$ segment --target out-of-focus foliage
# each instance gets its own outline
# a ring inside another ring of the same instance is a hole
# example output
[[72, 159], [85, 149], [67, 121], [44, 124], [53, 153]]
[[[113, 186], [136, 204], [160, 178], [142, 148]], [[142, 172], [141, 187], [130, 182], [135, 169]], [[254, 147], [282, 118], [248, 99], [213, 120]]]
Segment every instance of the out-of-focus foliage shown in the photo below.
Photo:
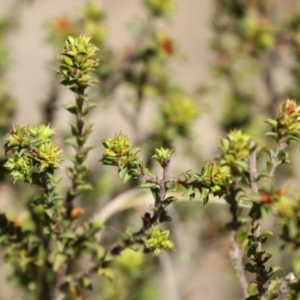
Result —
[[[225, 130], [241, 127], [253, 127], [257, 118], [257, 112], [276, 115], [275, 107], [281, 97], [298, 97], [288, 90], [295, 85], [290, 85], [288, 89], [278, 83], [278, 74], [276, 68], [289, 69], [289, 62], [288, 47], [295, 53], [295, 34], [290, 35], [289, 25], [294, 31], [297, 26], [297, 19], [288, 14], [284, 15], [280, 9], [280, 4], [270, 0], [256, 1], [238, 1], [232, 0], [224, 1], [214, 0], [214, 17], [211, 22], [214, 34], [211, 42], [211, 46], [216, 58], [213, 69], [218, 78], [225, 82], [223, 111], [222, 118], [222, 124]], [[292, 76], [296, 79], [296, 71], [292, 71]], [[293, 20], [287, 24], [288, 17]], [[292, 69], [297, 69], [296, 64]]]
[[[61, 46], [61, 41], [69, 35], [76, 34], [84, 34], [90, 37], [92, 42], [100, 49], [100, 63], [95, 75], [100, 79], [99, 91], [102, 96], [108, 96], [121, 86], [125, 87], [129, 96], [124, 95], [124, 99], [132, 99], [121, 105], [120, 111], [124, 118], [132, 128], [134, 140], [140, 145], [149, 146], [158, 147], [162, 145], [170, 148], [176, 138], [190, 138], [190, 126], [199, 114], [199, 108], [194, 99], [185, 92], [183, 87], [174, 81], [172, 73], [168, 67], [173, 60], [179, 55], [179, 51], [174, 40], [165, 33], [160, 23], [171, 14], [175, 7], [174, 1], [145, 1], [145, 14], [149, 14], [146, 22], [143, 17], [137, 18], [132, 23], [133, 39], [131, 45], [124, 49], [114, 49], [109, 46], [106, 37], [105, 14], [98, 1], [90, 1], [80, 9], [80, 16], [76, 19], [70, 19], [64, 15], [48, 22], [49, 40], [55, 47]], [[150, 101], [155, 111], [155, 118], [148, 130], [149, 134], [141, 132], [141, 116]], [[146, 159], [150, 164], [150, 151]]]

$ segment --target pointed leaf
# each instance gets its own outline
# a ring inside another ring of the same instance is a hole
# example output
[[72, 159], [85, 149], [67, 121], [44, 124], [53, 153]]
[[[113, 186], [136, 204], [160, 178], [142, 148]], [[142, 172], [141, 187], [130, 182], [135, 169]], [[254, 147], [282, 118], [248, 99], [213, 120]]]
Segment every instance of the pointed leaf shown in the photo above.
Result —
[[62, 106], [71, 113], [76, 115], [78, 111], [78, 107], [77, 106], [74, 102], [69, 102], [71, 103], [68, 103]]
[[57, 254], [56, 254], [53, 265], [53, 269], [56, 273], [63, 264], [66, 261], [67, 257], [67, 256], [63, 254], [59, 253]]
[[158, 187], [158, 185], [156, 183], [152, 182], [145, 182], [141, 184], [140, 187], [143, 188], [147, 188]]
[[256, 268], [250, 263], [246, 263], [246, 265], [244, 267], [245, 270], [251, 273], [255, 273], [256, 272]]
[[278, 141], [278, 134], [273, 132], [269, 132], [265, 134], [266, 137], [270, 137], [274, 139], [276, 141]]
[[269, 269], [267, 273], [267, 275], [269, 278], [282, 268], [278, 267], [280, 266], [275, 265], [273, 267], [272, 265]]

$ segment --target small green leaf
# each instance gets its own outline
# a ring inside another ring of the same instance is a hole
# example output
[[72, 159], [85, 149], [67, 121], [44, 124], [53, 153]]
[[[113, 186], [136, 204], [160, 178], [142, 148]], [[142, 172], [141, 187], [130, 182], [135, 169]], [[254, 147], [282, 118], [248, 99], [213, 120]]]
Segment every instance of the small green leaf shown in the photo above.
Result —
[[209, 200], [209, 196], [205, 196], [203, 197], [202, 195], [203, 199], [203, 205], [206, 205], [207, 204]]
[[71, 103], [68, 103], [62, 106], [66, 109], [66, 110], [73, 114], [77, 114], [78, 110], [78, 109], [77, 105], [73, 102], [69, 102]]
[[67, 256], [63, 254], [59, 253], [57, 254], [56, 254], [53, 265], [53, 269], [56, 273], [59, 269], [67, 259]]
[[170, 196], [166, 198], [163, 202], [165, 206], [165, 207], [172, 203], [173, 202], [177, 201], [177, 198], [173, 196]]
[[159, 187], [157, 183], [147, 181], [143, 183], [139, 186], [142, 188], [152, 188]]
[[260, 172], [257, 177], [258, 182], [260, 179], [266, 178], [270, 178], [270, 173], [266, 172]]
[[63, 252], [64, 248], [64, 243], [61, 241], [57, 241], [59, 240], [55, 241], [56, 246], [58, 251], [61, 252]]
[[269, 132], [265, 134], [266, 137], [270, 137], [273, 138], [277, 143], [278, 139], [278, 134], [274, 132]]
[[269, 278], [282, 268], [278, 267], [280, 266], [275, 265], [273, 266], [271, 266], [268, 271], [267, 274], [268, 278]]
[[[253, 296], [257, 298], [250, 298], [251, 300], [255, 299], [256, 300], [262, 300], [258, 298], [257, 295], [257, 284], [258, 283], [252, 282], [249, 284], [248, 291], [251, 296], [249, 297], [253, 297]], [[249, 299], [248, 297], [247, 299]]]
[[264, 258], [263, 259], [263, 263], [265, 263], [273, 256], [269, 253], [266, 253]]
[[177, 188], [177, 183], [175, 182], [167, 182], [166, 186], [169, 191], [172, 192], [176, 192]]
[[46, 209], [45, 212], [49, 217], [51, 220], [53, 217], [54, 212], [53, 208], [48, 208], [50, 209]]
[[288, 144], [292, 141], [294, 141], [298, 143], [300, 143], [300, 138], [296, 136], [290, 135], [289, 135], [286, 140], [287, 145]]
[[255, 273], [256, 272], [256, 268], [251, 263], [247, 263], [244, 267], [244, 271], [245, 270], [251, 273]]
[[[71, 240], [72, 239], [76, 238], [76, 236], [75, 232], [74, 232], [71, 230], [66, 230], [61, 236], [62, 238], [66, 238]], [[61, 251], [60, 249], [59, 251]]]
[[190, 186], [184, 193], [183, 196], [189, 196], [190, 198], [191, 201], [194, 197], [195, 199], [195, 191], [194, 187]]
[[186, 172], [182, 174], [184, 176], [185, 180], [185, 181], [189, 181], [190, 180], [192, 176], [190, 172]]
[[272, 125], [270, 126], [274, 129], [277, 129], [278, 125], [278, 122], [276, 120], [272, 119], [266, 119], [265, 122], [266, 123], [270, 125]]
[[120, 168], [118, 172], [119, 177], [124, 183], [124, 184], [128, 182], [131, 178], [132, 177], [129, 173], [127, 168]]
[[268, 288], [268, 292], [270, 293], [274, 291], [276, 291], [274, 290], [278, 287], [279, 283], [277, 280], [273, 280], [271, 281], [270, 282]]
[[265, 146], [260, 150], [263, 152], [267, 153], [269, 157], [269, 158], [273, 158], [275, 156], [275, 152], [270, 148], [266, 146]]
[[84, 105], [83, 110], [83, 114], [86, 115], [92, 108], [97, 107], [97, 104], [93, 102], [88, 102], [88, 103]]
[[77, 149], [77, 143], [76, 139], [72, 137], [73, 138], [69, 138], [65, 140], [66, 143], [70, 145], [74, 148]]
[[260, 233], [259, 238], [261, 239], [261, 243], [265, 243], [268, 237], [273, 235], [274, 234], [270, 231], [264, 231]]
[[92, 288], [92, 284], [91, 279], [87, 276], [83, 276], [80, 280], [80, 284], [85, 288], [90, 289]]
[[77, 185], [77, 191], [81, 192], [86, 191], [91, 191], [93, 190], [93, 186], [91, 184], [85, 183], [87, 184], [81, 184]]

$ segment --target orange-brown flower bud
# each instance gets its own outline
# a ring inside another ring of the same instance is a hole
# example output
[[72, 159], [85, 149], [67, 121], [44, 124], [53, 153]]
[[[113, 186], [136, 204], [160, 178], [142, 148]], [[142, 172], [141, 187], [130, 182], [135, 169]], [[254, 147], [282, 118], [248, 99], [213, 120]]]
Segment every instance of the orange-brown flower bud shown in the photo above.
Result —
[[85, 210], [81, 207], [76, 207], [78, 208], [73, 208], [70, 214], [70, 218], [73, 219], [74, 219], [80, 216], [85, 213]]

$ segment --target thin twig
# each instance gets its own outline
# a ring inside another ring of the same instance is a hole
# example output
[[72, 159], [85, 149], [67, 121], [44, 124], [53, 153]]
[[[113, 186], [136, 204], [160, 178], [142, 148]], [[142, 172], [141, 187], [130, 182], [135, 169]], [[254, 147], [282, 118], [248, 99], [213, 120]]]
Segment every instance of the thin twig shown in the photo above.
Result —
[[[265, 263], [261, 254], [263, 254], [261, 241], [260, 237], [261, 231], [261, 226], [257, 217], [255, 213], [250, 216], [252, 218], [251, 223], [251, 231], [256, 240], [256, 247], [257, 257], [255, 261], [256, 267], [256, 277], [257, 289], [260, 296], [266, 296], [268, 293], [269, 279], [266, 270]], [[257, 176], [256, 159], [256, 150], [257, 149], [253, 148], [250, 154], [249, 164], [250, 176], [250, 183], [252, 192], [257, 194], [258, 192]]]
[[[274, 112], [274, 108], [278, 101], [278, 95], [275, 87], [273, 75], [275, 67], [278, 63], [279, 58], [276, 47], [274, 47], [263, 54], [262, 61], [262, 78], [268, 93], [269, 101], [267, 109]], [[277, 22], [273, 7], [268, 3], [267, 5], [266, 1], [258, 2], [258, 12], [260, 13], [261, 17], [272, 21], [273, 25], [274, 26], [278, 25]], [[268, 8], [268, 4], [270, 5]]]
[[247, 298], [249, 296], [248, 289], [248, 284], [243, 267], [242, 255], [239, 244], [237, 242], [235, 236], [236, 238], [236, 232], [232, 230], [230, 235], [231, 249], [229, 254], [231, 262], [237, 274], [238, 280], [239, 280], [243, 295], [243, 298]]
[[[170, 155], [165, 161], [163, 165], [162, 164], [163, 170], [163, 175], [161, 179], [157, 178], [156, 179], [152, 178], [153, 182], [157, 183], [159, 187], [153, 188], [152, 191], [155, 201], [154, 205], [155, 209], [152, 216], [147, 212], [144, 217], [145, 222], [144, 222], [143, 226], [140, 230], [133, 234], [133, 236], [126, 239], [116, 245], [112, 245], [110, 252], [113, 255], [119, 254], [122, 251], [128, 247], [135, 244], [139, 244], [143, 243], [141, 238], [148, 234], [149, 229], [154, 225], [156, 225], [160, 220], [161, 215], [165, 208], [163, 202], [166, 196], [167, 190], [168, 190], [167, 185], [170, 179], [169, 175]], [[150, 180], [149, 176], [146, 177]]]
[[114, 89], [122, 78], [122, 74], [123, 74], [130, 68], [132, 61], [136, 55], [136, 50], [141, 44], [144, 40], [147, 35], [148, 37], [148, 32], [149, 28], [148, 27], [144, 29], [136, 39], [131, 47], [126, 50], [126, 52], [118, 66], [109, 78], [103, 81], [101, 85], [104, 90], [106, 90], [110, 91]]
[[250, 179], [251, 189], [253, 193], [258, 193], [257, 175], [257, 170], [256, 165], [257, 159], [256, 155], [256, 151], [255, 148], [252, 152], [251, 150], [249, 161]]

